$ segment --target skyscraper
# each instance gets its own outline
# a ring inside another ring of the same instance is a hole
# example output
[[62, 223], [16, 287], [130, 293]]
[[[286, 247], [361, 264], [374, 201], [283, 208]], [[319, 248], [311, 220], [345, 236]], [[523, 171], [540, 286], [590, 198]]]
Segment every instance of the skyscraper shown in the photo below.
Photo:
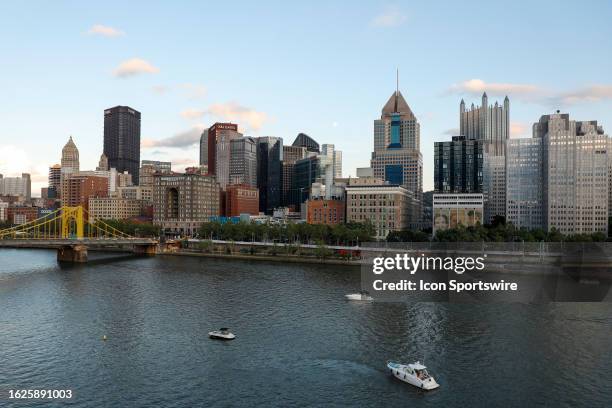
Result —
[[290, 146], [284, 145], [283, 148], [282, 175], [282, 194], [281, 205], [288, 207], [290, 207], [295, 210], [297, 203], [297, 196], [291, 195], [294, 172], [294, 167], [296, 162], [306, 157], [306, 147], [298, 146]]
[[569, 114], [557, 114], [543, 115], [533, 127], [533, 137], [542, 138], [543, 150], [543, 220], [548, 231], [553, 227], [566, 234], [601, 232], [608, 233], [608, 137], [596, 121], [577, 122], [569, 119]]
[[199, 163], [201, 167], [204, 166], [206, 167], [206, 171], [208, 171], [208, 129], [204, 129], [201, 135], [200, 140], [200, 158]]
[[31, 197], [31, 178], [29, 173], [22, 173], [21, 177], [4, 177], [0, 173], [0, 195], [17, 196], [23, 197], [28, 201]]
[[49, 168], [48, 181], [48, 186], [51, 191], [49, 194], [56, 198], [60, 191], [61, 181], [61, 164], [55, 164]]
[[282, 175], [282, 171], [281, 164], [283, 160], [283, 142], [282, 138], [276, 137], [259, 137], [257, 140], [257, 186], [259, 189], [260, 211], [268, 214], [272, 214], [273, 210], [281, 205]]
[[492, 106], [488, 106], [488, 97], [485, 91], [482, 96], [482, 106], [476, 106], [472, 103], [471, 108], [466, 110], [463, 98], [460, 103], [460, 135], [464, 136], [468, 139], [482, 140], [491, 146], [485, 146], [485, 152], [495, 155], [503, 155], [506, 140], [511, 136], [509, 131], [510, 121], [509, 117], [510, 103], [506, 95], [502, 106], [497, 102]]
[[506, 185], [506, 221], [519, 228], [536, 229], [545, 228], [542, 217], [543, 195], [543, 153], [542, 138], [532, 138], [510, 139], [507, 142], [505, 159], [507, 180]]
[[60, 192], [60, 197], [62, 193], [64, 180], [68, 178], [70, 174], [76, 173], [80, 171], [79, 153], [78, 149], [75, 144], [71, 135], [68, 141], [62, 150], [61, 163]]
[[412, 228], [418, 228], [421, 223], [422, 169], [422, 156], [420, 150], [420, 126], [417, 119], [406, 102], [400, 91], [396, 89], [382, 109], [381, 118], [374, 121], [374, 150], [372, 154], [371, 164], [375, 177], [380, 178], [393, 184], [401, 185], [413, 194], [415, 206], [409, 210], [410, 218], [409, 222]]
[[255, 139], [251, 137], [240, 137], [230, 141], [230, 151], [229, 184], [238, 184], [247, 185], [253, 187], [257, 187], [257, 143]]
[[230, 123], [215, 123], [209, 128], [207, 133], [208, 145], [208, 174], [217, 176], [215, 177], [222, 190], [230, 181], [230, 152], [231, 154], [230, 144], [231, 140], [242, 137], [242, 134], [238, 132], [238, 125]]
[[482, 141], [476, 140], [467, 140], [465, 136], [453, 136], [452, 141], [438, 142], [434, 142], [434, 187], [436, 193], [482, 193], [483, 181], [483, 145]]
[[485, 210], [485, 222], [492, 222], [495, 216], [506, 216], [505, 207], [506, 203], [505, 192], [505, 154], [506, 142], [510, 137], [510, 103], [507, 95], [501, 105], [496, 101], [493, 106], [489, 104], [486, 92], [482, 96], [482, 105], [476, 107], [473, 103], [468, 111], [462, 98], [460, 104], [460, 134], [469, 140], [476, 140], [482, 142], [483, 149], [482, 162], [484, 206]]
[[104, 153], [108, 159], [108, 164], [110, 168], [116, 168], [119, 173], [126, 171], [130, 173], [135, 184], [139, 184], [140, 148], [141, 113], [127, 106], [117, 106], [104, 111]]
[[306, 134], [302, 133], [299, 133], [291, 146], [298, 147], [305, 147], [307, 151], [315, 153], [320, 153], [319, 145], [316, 141]]
[[331, 157], [333, 162], [333, 170], [334, 178], [342, 178], [342, 152], [335, 149], [335, 144], [323, 144], [321, 152], [324, 155]]

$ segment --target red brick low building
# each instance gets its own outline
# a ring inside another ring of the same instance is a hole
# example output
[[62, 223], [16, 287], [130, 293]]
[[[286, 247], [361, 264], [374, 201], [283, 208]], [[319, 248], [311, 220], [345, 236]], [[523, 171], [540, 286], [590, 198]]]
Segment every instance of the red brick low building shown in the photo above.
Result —
[[228, 185], [225, 192], [225, 196], [224, 215], [229, 217], [238, 216], [244, 214], [257, 215], [259, 212], [259, 190], [254, 187], [246, 185]]
[[335, 200], [316, 199], [307, 201], [307, 223], [312, 224], [327, 224], [331, 225], [340, 224], [345, 222], [345, 202], [342, 200]]
[[11, 206], [7, 207], [7, 219], [11, 224], [18, 225], [26, 223], [33, 221], [38, 218], [38, 207], [29, 207]]

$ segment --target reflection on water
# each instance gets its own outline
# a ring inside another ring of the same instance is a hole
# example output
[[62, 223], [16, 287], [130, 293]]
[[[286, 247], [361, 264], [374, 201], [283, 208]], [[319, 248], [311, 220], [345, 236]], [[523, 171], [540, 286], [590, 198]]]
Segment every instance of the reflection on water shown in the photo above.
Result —
[[[360, 270], [316, 265], [288, 265], [178, 257], [137, 258], [59, 269], [52, 251], [0, 250], [0, 388], [71, 388], [75, 395], [73, 406], [96, 407], [206, 406], [214, 404], [235, 406], [270, 405], [380, 406], [407, 405], [416, 400], [419, 406], [490, 406], [495, 403], [510, 406], [540, 405], [606, 406], [612, 397], [611, 341], [612, 315], [610, 304], [550, 304], [546, 305], [414, 303], [347, 303], [342, 296], [360, 287]], [[396, 380], [384, 371], [387, 359], [425, 362], [442, 387], [428, 395]], [[224, 326], [229, 326], [238, 338], [230, 343], [208, 340], [206, 332]], [[13, 406], [36, 406], [34, 401], [20, 401]]]

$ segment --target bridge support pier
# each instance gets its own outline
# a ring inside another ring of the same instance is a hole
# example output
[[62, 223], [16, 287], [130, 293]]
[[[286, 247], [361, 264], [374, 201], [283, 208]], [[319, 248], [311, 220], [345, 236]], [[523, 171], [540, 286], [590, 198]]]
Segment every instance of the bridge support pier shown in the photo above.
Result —
[[157, 244], [137, 244], [133, 246], [133, 253], [139, 255], [145, 255], [152, 256], [156, 254], [157, 252]]
[[88, 258], [88, 253], [87, 246], [78, 244], [76, 245], [68, 245], [58, 248], [57, 257], [57, 262], [83, 263], [87, 262]]

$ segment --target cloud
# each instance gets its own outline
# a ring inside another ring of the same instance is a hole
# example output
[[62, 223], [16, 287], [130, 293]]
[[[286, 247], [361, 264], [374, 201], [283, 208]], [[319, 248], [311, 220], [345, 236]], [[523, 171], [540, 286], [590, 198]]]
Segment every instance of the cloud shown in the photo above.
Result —
[[551, 99], [561, 104], [573, 104], [583, 102], [596, 102], [607, 99], [612, 99], [612, 85], [598, 84], [577, 89], [573, 91], [559, 94]]
[[448, 89], [448, 93], [470, 94], [479, 96], [486, 92], [495, 95], [509, 95], [521, 97], [533, 97], [540, 96], [542, 89], [537, 86], [529, 84], [499, 83], [487, 83], [480, 79], [471, 79], [458, 84], [454, 84]]
[[219, 103], [210, 105], [207, 109], [201, 109], [189, 108], [179, 113], [182, 117], [189, 120], [196, 120], [208, 115], [215, 119], [220, 120], [238, 123], [240, 127], [244, 127], [257, 132], [269, 119], [267, 114], [241, 105], [235, 102], [229, 102], [227, 103]]
[[198, 99], [206, 96], [207, 92], [207, 88], [202, 85], [190, 83], [185, 83], [178, 86], [185, 91], [186, 95], [189, 99]]
[[443, 132], [444, 135], [456, 136], [459, 135], [460, 130], [457, 128], [452, 128]]
[[519, 122], [511, 122], [510, 125], [510, 136], [513, 137], [520, 137], [528, 135], [528, 131], [529, 127], [527, 124]]
[[370, 24], [376, 27], [393, 27], [398, 26], [402, 24], [407, 20], [407, 16], [403, 13], [402, 13], [400, 9], [396, 7], [388, 7], [387, 9], [373, 19]]
[[246, 123], [249, 128], [255, 131], [259, 130], [268, 119], [268, 115], [265, 113], [256, 111], [247, 107], [242, 106], [234, 102], [229, 102], [227, 103], [213, 104], [205, 111], [212, 116], [223, 120], [236, 122], [242, 125]]
[[164, 85], [156, 85], [152, 87], [152, 91], [157, 94], [164, 94], [169, 91], [169, 87], [168, 87]]
[[198, 119], [202, 117], [206, 114], [206, 110], [200, 110], [192, 108], [190, 108], [180, 112], [181, 116], [186, 119], [191, 120]]
[[199, 143], [201, 134], [205, 126], [200, 124], [194, 126], [190, 129], [179, 133], [173, 136], [161, 139], [143, 139], [141, 142], [141, 147], [146, 149], [159, 147], [182, 148], [186, 148]]
[[113, 27], [103, 25], [99, 24], [95, 24], [86, 32], [90, 35], [98, 35], [106, 37], [118, 37], [126, 34], [122, 31]]
[[114, 72], [114, 76], [122, 78], [133, 76], [144, 73], [156, 73], [160, 70], [147, 61], [139, 58], [133, 58], [123, 62], [116, 68]]

